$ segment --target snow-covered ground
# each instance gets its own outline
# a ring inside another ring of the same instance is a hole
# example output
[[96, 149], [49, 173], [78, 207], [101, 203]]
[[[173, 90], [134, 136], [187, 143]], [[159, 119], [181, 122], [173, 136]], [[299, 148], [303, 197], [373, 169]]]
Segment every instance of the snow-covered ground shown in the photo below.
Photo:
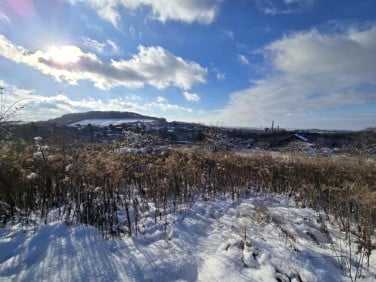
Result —
[[[341, 269], [339, 256], [342, 248], [345, 255], [346, 245], [341, 239], [343, 235], [336, 226], [310, 209], [297, 207], [293, 201], [281, 196], [260, 196], [241, 200], [234, 203], [225, 198], [207, 202], [202, 201], [170, 218], [166, 230], [162, 230], [149, 218], [144, 219], [145, 233], [135, 238], [124, 237], [112, 240], [103, 240], [96, 228], [79, 225], [69, 225], [59, 222], [33, 227], [26, 227], [19, 224], [8, 225], [0, 231], [0, 281], [321, 281], [351, 281], [346, 275], [346, 271]], [[376, 255], [372, 254], [370, 260], [370, 270], [363, 270], [361, 281], [376, 281]]]

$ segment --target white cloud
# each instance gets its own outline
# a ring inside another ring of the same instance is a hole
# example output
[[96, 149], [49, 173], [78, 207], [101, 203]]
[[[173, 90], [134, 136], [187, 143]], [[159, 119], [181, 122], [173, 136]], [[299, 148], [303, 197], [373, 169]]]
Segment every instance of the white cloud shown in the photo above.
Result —
[[217, 76], [217, 80], [224, 80], [226, 77], [225, 73], [223, 73], [219, 72], [218, 74], [217, 72], [216, 78]]
[[217, 72], [216, 76], [217, 80], [224, 80], [226, 77], [225, 73], [219, 72]]
[[254, 0], [255, 3], [257, 8], [261, 11], [266, 14], [273, 15], [284, 14], [288, 14], [300, 12], [300, 11], [308, 9], [312, 7], [315, 1], [316, 0]]
[[165, 49], [158, 46], [147, 47], [141, 46], [138, 47], [138, 53], [134, 55], [128, 60], [112, 60], [108, 62], [103, 61], [93, 53], [85, 53], [79, 48], [75, 46], [63, 46], [44, 51], [38, 50], [33, 53], [23, 47], [15, 45], [2, 35], [0, 35], [0, 55], [17, 63], [21, 63], [29, 66], [45, 74], [53, 77], [59, 81], [66, 81], [70, 84], [75, 85], [78, 81], [85, 80], [92, 81], [97, 88], [106, 89], [121, 86], [138, 88], [148, 84], [159, 89], [173, 86], [187, 90], [193, 85], [197, 83], [206, 83], [205, 78], [207, 71], [198, 64], [176, 56]]
[[13, 85], [6, 84], [5, 82], [0, 80], [0, 85], [4, 86], [7, 92], [12, 93], [12, 95], [7, 95], [6, 105], [10, 105], [17, 101], [17, 106], [25, 106], [14, 118], [17, 119], [32, 121], [33, 120], [44, 120], [57, 117], [67, 113], [91, 111], [93, 110], [106, 111], [128, 111], [135, 112], [147, 115], [154, 115], [161, 116], [161, 113], [170, 116], [181, 114], [193, 113], [192, 109], [169, 103], [166, 98], [159, 96], [151, 100], [142, 98], [134, 94], [125, 95], [120, 98], [104, 99], [88, 97], [84, 98], [70, 98], [65, 92], [50, 96], [44, 96], [37, 94], [34, 90], [20, 89]]
[[183, 94], [183, 95], [187, 101], [194, 102], [199, 102], [200, 100], [200, 96], [198, 94], [194, 93], [190, 93], [186, 91]]
[[179, 21], [187, 23], [191, 23], [196, 22], [206, 24], [210, 24], [214, 19], [218, 12], [219, 6], [222, 0], [182, 0], [178, 1], [164, 0], [109, 0], [105, 1], [91, 0], [66, 0], [73, 4], [80, 2], [97, 11], [98, 15], [104, 19], [112, 23], [116, 27], [118, 27], [120, 19], [119, 8], [123, 8], [134, 11], [140, 8], [145, 7], [149, 8], [149, 17], [162, 22], [173, 21]]
[[119, 50], [119, 48], [116, 43], [109, 39], [105, 40], [107, 41], [101, 42], [97, 41], [97, 40], [86, 37], [85, 37], [81, 40], [83, 40], [83, 44], [88, 48], [97, 52], [98, 53], [117, 53]]
[[142, 33], [141, 32], [137, 32], [133, 25], [132, 24], [129, 28], [129, 32], [133, 40], [134, 39], [140, 39], [142, 37]]
[[157, 96], [156, 98], [156, 102], [159, 103], [166, 103], [167, 101], [167, 99], [162, 96]]
[[218, 69], [217, 68], [213, 68], [212, 70], [216, 75], [217, 80], [224, 80], [226, 78], [226, 74], [222, 72]]
[[237, 56], [239, 62], [245, 65], [249, 65], [249, 60], [244, 55], [238, 54], [238, 58]]
[[167, 100], [167, 99], [161, 96], [157, 96], [156, 100], [148, 103], [147, 102], [146, 107], [151, 108], [157, 109], [163, 112], [171, 112], [169, 111], [177, 112], [192, 113], [193, 111], [192, 109], [185, 107], [180, 106], [175, 104], [170, 104]]
[[9, 23], [11, 22], [9, 18], [6, 14], [1, 11], [0, 12], [0, 22], [4, 22]]
[[376, 26], [364, 31], [352, 29], [348, 29], [344, 34], [322, 34], [318, 30], [314, 29], [308, 32], [296, 33], [276, 41], [266, 47], [266, 54], [268, 58], [278, 70], [288, 73], [297, 73], [307, 75], [328, 75], [336, 77], [343, 76], [351, 80], [368, 78], [374, 80], [376, 61], [375, 51], [376, 49]]
[[[324, 33], [314, 30], [290, 34], [279, 40], [273, 42], [264, 48], [264, 55], [271, 67], [265, 78], [253, 82], [250, 88], [231, 94], [229, 103], [218, 117], [227, 124], [238, 124], [251, 126], [268, 125], [274, 120], [286, 127], [310, 127], [319, 126], [329, 128], [337, 127], [360, 128], [375, 122], [375, 119], [366, 121], [364, 117], [371, 116], [356, 108], [368, 104], [376, 103], [376, 48], [376, 25], [366, 29], [348, 28], [341, 33]], [[339, 117], [344, 117], [348, 106], [352, 106], [353, 123], [344, 121], [352, 119], [349, 114], [341, 125]], [[322, 120], [325, 115], [327, 120]]]
[[106, 40], [107, 45], [111, 48], [114, 53], [115, 51], [115, 53], [119, 51], [119, 46], [113, 41], [109, 39]]
[[83, 37], [84, 45], [87, 47], [100, 53], [102, 53], [106, 45], [105, 43], [99, 42], [93, 39], [92, 39], [85, 37], [84, 39]]
[[223, 30], [223, 33], [228, 37], [231, 39], [234, 39], [234, 32], [230, 30]]

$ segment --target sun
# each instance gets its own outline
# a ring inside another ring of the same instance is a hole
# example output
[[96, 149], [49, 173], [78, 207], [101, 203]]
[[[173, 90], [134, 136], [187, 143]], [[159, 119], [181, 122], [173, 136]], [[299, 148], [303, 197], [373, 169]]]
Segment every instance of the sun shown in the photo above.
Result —
[[73, 64], [79, 61], [83, 53], [82, 52], [78, 47], [70, 45], [67, 45], [63, 46], [52, 46], [48, 48], [46, 53], [44, 55], [44, 59], [55, 63], [61, 65]]

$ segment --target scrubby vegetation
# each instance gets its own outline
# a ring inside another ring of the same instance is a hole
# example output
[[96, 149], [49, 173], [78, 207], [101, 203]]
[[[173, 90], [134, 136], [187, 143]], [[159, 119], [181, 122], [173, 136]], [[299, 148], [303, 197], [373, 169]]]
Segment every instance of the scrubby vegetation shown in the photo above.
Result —
[[147, 154], [140, 154], [119, 152], [117, 145], [79, 144], [58, 140], [52, 145], [43, 143], [42, 138], [35, 138], [35, 144], [30, 145], [22, 141], [3, 142], [0, 151], [0, 216], [3, 224], [10, 220], [18, 220], [26, 224], [37, 220], [46, 223], [56, 219], [70, 223], [74, 222], [96, 226], [105, 238], [128, 235], [135, 236], [142, 234], [146, 224], [151, 221], [162, 230], [169, 224], [167, 216], [189, 207], [198, 199], [209, 200], [226, 194], [234, 201], [246, 195], [274, 193], [287, 194], [303, 207], [307, 206], [318, 210], [334, 217], [349, 237], [357, 240], [357, 252], [362, 254], [362, 261], [367, 258], [375, 247], [372, 243], [376, 225], [376, 164], [374, 160], [358, 157], [319, 157], [267, 152], [239, 153], [165, 149]]

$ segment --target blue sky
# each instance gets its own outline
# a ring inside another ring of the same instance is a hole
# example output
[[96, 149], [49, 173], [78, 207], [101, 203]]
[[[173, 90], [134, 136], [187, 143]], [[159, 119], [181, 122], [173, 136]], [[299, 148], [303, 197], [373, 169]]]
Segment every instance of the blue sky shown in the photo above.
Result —
[[0, 0], [0, 86], [4, 87], [8, 105], [15, 101], [25, 106], [19, 116], [26, 120], [48, 119], [67, 113], [94, 110], [132, 111], [174, 120], [191, 121], [223, 126], [266, 127], [273, 122], [285, 128], [360, 129], [376, 125], [376, 0], [183, 0], [179, 1], [161, 0]]

